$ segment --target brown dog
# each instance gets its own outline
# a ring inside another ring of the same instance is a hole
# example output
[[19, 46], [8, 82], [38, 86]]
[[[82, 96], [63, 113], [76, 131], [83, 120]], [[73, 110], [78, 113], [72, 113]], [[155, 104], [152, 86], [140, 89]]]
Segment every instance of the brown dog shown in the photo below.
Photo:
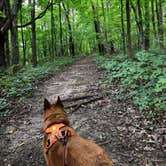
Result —
[[46, 98], [44, 101], [44, 121], [43, 128], [45, 132], [43, 143], [43, 148], [44, 154], [47, 164], [47, 166], [114, 166], [112, 159], [109, 156], [104, 149], [103, 149], [96, 144], [77, 135], [71, 127], [69, 127], [69, 121], [67, 115], [65, 111], [62, 103], [59, 97], [56, 103], [55, 104], [51, 104]]

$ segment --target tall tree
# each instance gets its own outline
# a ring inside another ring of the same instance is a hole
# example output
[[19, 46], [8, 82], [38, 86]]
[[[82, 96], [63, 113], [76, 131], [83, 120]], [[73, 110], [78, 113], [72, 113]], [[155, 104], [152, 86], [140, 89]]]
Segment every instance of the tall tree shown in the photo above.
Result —
[[130, 0], [126, 0], [126, 13], [127, 27], [127, 46], [128, 54], [129, 58], [133, 58], [132, 48], [131, 43], [131, 30], [130, 15]]
[[70, 55], [74, 57], [75, 55], [75, 48], [73, 36], [72, 31], [72, 29], [69, 16], [69, 8], [65, 6], [64, 2], [63, 4], [62, 2], [65, 13], [68, 26], [69, 32], [69, 45]]
[[139, 27], [140, 31], [141, 41], [141, 48], [144, 49], [144, 33], [143, 26], [142, 13], [140, 0], [137, 0], [137, 4], [138, 16]]
[[[32, 20], [35, 20], [35, 7], [36, 3], [35, 0], [32, 0], [31, 16], [32, 24], [31, 23], [32, 38], [32, 62], [34, 67], [38, 66], [37, 65], [37, 61], [36, 46], [36, 25], [35, 21]], [[29, 1], [31, 5], [31, 0], [29, 0]]]
[[145, 3], [145, 26], [144, 41], [144, 49], [147, 50], [149, 49], [150, 43], [150, 38], [149, 40], [150, 36], [149, 37], [150, 34], [150, 25], [149, 20], [150, 22], [150, 18], [149, 15], [150, 17], [149, 12], [149, 0], [146, 0]]
[[[5, 62], [5, 53], [4, 49], [5, 45], [5, 38], [4, 34], [2, 34], [1, 30], [0, 32], [0, 42], [1, 40], [0, 45], [0, 66], [3, 66], [4, 67], [6, 63]], [[3, 16], [4, 3], [5, 2], [1, 0], [0, 3], [0, 29], [4, 23], [5, 18]]]
[[[22, 43], [23, 57], [23, 65], [27, 64], [26, 63], [26, 42], [24, 38], [23, 26], [22, 28], [21, 26], [21, 35]], [[20, 22], [22, 26], [23, 24], [22, 11], [22, 6], [21, 4], [20, 11]]]
[[5, 39], [5, 61], [6, 67], [9, 67], [10, 65], [10, 54], [9, 41], [9, 37], [8, 32], [6, 32]]
[[[4, 52], [5, 56], [5, 60], [6, 66], [10, 66], [10, 56], [9, 41], [9, 33], [10, 32], [6, 31], [4, 36], [5, 38], [5, 54]], [[4, 2], [4, 8], [5, 8], [4, 12], [6, 16], [10, 17], [11, 16], [10, 12], [11, 8], [10, 10], [10, 4], [8, 0], [2, 2]]]
[[62, 56], [63, 56], [64, 53], [63, 48], [63, 41], [62, 43], [63, 38], [62, 25], [62, 15], [61, 6], [61, 2], [58, 3], [59, 11], [59, 22], [60, 36], [60, 48], [59, 55]]
[[11, 29], [11, 37], [12, 53], [12, 64], [19, 64], [19, 54], [18, 39], [18, 31], [17, 24], [18, 20], [17, 15], [18, 11], [17, 0], [14, 0], [13, 9], [13, 18], [11, 24], [10, 31]]
[[155, 15], [154, 2], [154, 0], [151, 0], [151, 10], [152, 16], [151, 17], [152, 21], [152, 25], [153, 29], [154, 37], [156, 40], [156, 28]]
[[[5, 58], [5, 48], [4, 50], [5, 46], [5, 35], [0, 32], [0, 66], [6, 67], [4, 66], [6, 65]], [[0, 16], [0, 25], [1, 27], [1, 23], [2, 25], [4, 21], [4, 18]]]
[[96, 39], [98, 43], [98, 49], [100, 54], [103, 54], [105, 49], [104, 46], [104, 44], [102, 42], [101, 31], [100, 27], [100, 23], [96, 8], [92, 0], [91, 1], [91, 5], [93, 13], [94, 21], [95, 30], [96, 34]]
[[[45, 38], [42, 38], [42, 45], [43, 51], [43, 55], [45, 62], [47, 59], [47, 52], [48, 48], [47, 50], [48, 45], [46, 41], [45, 42]], [[45, 21], [44, 20], [42, 27], [42, 31], [44, 32], [46, 28], [46, 24], [47, 25]]]
[[138, 49], [140, 49], [140, 39], [141, 41], [140, 34], [141, 30], [140, 29], [140, 25], [138, 19], [137, 11], [132, 1], [130, 1], [131, 5], [131, 7], [133, 11], [135, 18], [136, 23], [138, 30], [138, 34], [137, 32], [138, 36]]
[[102, 9], [102, 13], [104, 21], [104, 30], [105, 40], [107, 44], [108, 42], [108, 38], [107, 27], [106, 16], [105, 5], [103, 0], [101, 0]]
[[163, 41], [164, 43], [164, 39], [163, 26], [163, 12], [162, 7], [163, 1], [161, 0], [156, 0], [156, 11], [158, 23], [158, 32], [159, 40], [160, 48], [163, 48], [164, 46]]
[[19, 62], [19, 55], [18, 42], [18, 38], [17, 21], [17, 14], [19, 9], [22, 2], [22, 0], [14, 0], [13, 2], [13, 6], [11, 10], [10, 7], [10, 1], [8, 0], [1, 0], [0, 3], [0, 11], [6, 15], [5, 18], [1, 16], [0, 17], [0, 53], [0, 66], [5, 66], [5, 57], [9, 56], [4, 54], [7, 53], [5, 46], [6, 48], [6, 40], [8, 43], [8, 31], [10, 28], [11, 32], [11, 36], [12, 52], [12, 63], [14, 64], [18, 64]]
[[53, 5], [53, 0], [51, 0], [51, 8], [50, 6], [51, 10], [51, 60], [54, 61], [55, 57], [55, 53], [56, 49], [55, 46], [56, 48], [55, 39], [55, 22], [53, 8], [54, 3]]
[[124, 7], [123, 2], [123, 0], [120, 0], [121, 6], [121, 27], [122, 41], [123, 51], [124, 55], [126, 52], [125, 39], [125, 34], [124, 21], [124, 13], [123, 15], [124, 12], [123, 7], [124, 9], [123, 5]]

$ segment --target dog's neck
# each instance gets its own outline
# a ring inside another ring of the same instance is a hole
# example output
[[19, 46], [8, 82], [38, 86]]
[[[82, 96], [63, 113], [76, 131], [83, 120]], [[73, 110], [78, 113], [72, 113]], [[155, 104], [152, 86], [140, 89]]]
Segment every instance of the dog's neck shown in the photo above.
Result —
[[44, 124], [43, 129], [44, 131], [49, 127], [54, 124], [57, 124], [62, 123], [66, 125], [67, 126], [69, 126], [69, 121], [66, 113], [55, 113], [50, 115], [44, 119]]

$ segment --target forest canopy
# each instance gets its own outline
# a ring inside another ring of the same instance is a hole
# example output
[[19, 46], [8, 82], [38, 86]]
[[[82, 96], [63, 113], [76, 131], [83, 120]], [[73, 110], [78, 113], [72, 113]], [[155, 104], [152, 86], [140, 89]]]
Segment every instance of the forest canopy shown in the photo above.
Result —
[[151, 48], [156, 49], [160, 48], [162, 49], [166, 46], [166, 41], [164, 37], [164, 33], [166, 28], [165, 19], [166, 21], [166, 3], [162, 0], [121, 0], [117, 1], [103, 0], [74, 0], [70, 1], [64, 0], [51, 0], [47, 1], [39, 0], [0, 0], [0, 26], [1, 30], [0, 33], [1, 43], [0, 66], [9, 66], [13, 64], [19, 64], [23, 65], [32, 63], [35, 67], [37, 63], [46, 59], [54, 60], [56, 56], [70, 55], [75, 57], [75, 54], [84, 54], [99, 50], [100, 54], [107, 53], [113, 54], [112, 53], [120, 51], [127, 52], [128, 56], [133, 58], [134, 52], [138, 50], [148, 50]]

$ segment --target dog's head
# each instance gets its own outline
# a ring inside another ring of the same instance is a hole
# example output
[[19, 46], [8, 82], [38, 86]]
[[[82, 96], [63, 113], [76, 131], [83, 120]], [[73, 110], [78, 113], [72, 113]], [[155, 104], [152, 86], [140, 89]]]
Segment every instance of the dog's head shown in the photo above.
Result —
[[64, 107], [61, 100], [59, 96], [58, 97], [58, 98], [56, 102], [52, 104], [46, 99], [44, 99], [44, 114], [43, 112], [44, 120], [44, 129], [55, 123], [63, 123], [67, 125], [69, 125], [69, 123], [67, 115], [64, 109]]

